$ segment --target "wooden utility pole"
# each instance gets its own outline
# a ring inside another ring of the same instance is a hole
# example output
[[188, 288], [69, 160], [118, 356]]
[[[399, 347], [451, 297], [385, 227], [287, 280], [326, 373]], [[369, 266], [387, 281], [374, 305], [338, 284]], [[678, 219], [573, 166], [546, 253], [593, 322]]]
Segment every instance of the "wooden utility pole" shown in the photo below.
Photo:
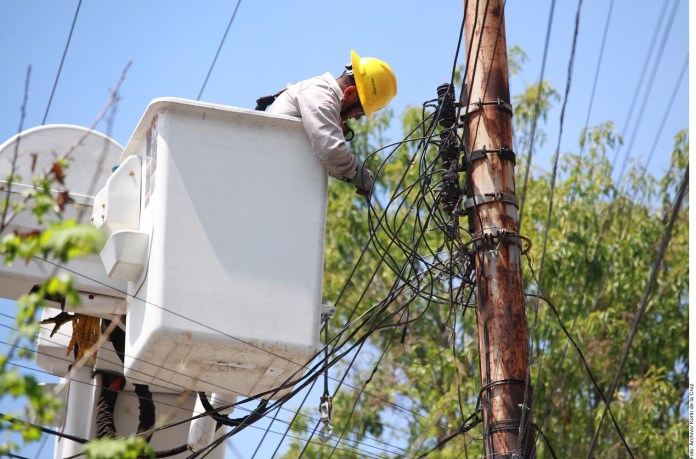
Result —
[[477, 310], [482, 388], [481, 395], [485, 458], [532, 458], [535, 454], [535, 436], [532, 430], [532, 392], [529, 373], [528, 331], [521, 272], [521, 256], [523, 241], [519, 236], [518, 206], [515, 191], [514, 169], [515, 163], [512, 147], [512, 130], [503, 0], [464, 1], [467, 54], [466, 78], [468, 93], [463, 95], [464, 124], [468, 167], [466, 208], [470, 228], [474, 234]]

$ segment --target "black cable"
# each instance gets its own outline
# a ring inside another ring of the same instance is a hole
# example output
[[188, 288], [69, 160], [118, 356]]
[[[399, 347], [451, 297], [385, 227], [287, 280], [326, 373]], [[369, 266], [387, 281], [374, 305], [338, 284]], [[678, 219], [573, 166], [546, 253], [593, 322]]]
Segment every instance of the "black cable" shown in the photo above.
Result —
[[538, 425], [534, 423], [530, 424], [534, 430], [538, 433], [540, 434], [548, 448], [551, 455], [553, 459], [557, 459], [557, 456], [548, 439], [544, 432], [540, 429]]
[[13, 423], [19, 423], [24, 425], [28, 425], [35, 428], [39, 429], [41, 432], [46, 433], [63, 438], [82, 444], [85, 444], [89, 442], [89, 440], [73, 435], [67, 434], [32, 423], [28, 421], [24, 421], [7, 415], [3, 413], [0, 413], [0, 421], [3, 421]]
[[[604, 52], [606, 45], [611, 17], [615, 0], [611, 0], [608, 10], [605, 26], [594, 78], [593, 85], [583, 130], [584, 133], [588, 128], [591, 112], [600, 72]], [[575, 196], [578, 186], [578, 182], [577, 178], [582, 168], [577, 167], [574, 181], [570, 195], [568, 199], [568, 205], [571, 210], [575, 200]], [[567, 225], [573, 212], [572, 209], [564, 219], [561, 240], [562, 238], [561, 252], [565, 249]], [[567, 342], [562, 356], [555, 368], [562, 368], [563, 363], [567, 354], [568, 344]], [[586, 143], [582, 142], [578, 161], [579, 165], [582, 161]], [[553, 385], [554, 389], [562, 372], [558, 371], [554, 371], [555, 376]], [[550, 296], [554, 296], [556, 285], [554, 281]], [[542, 426], [545, 422], [546, 416], [551, 413], [548, 410], [541, 422]], [[570, 328], [574, 328], [578, 316], [577, 314]], [[543, 367], [543, 355], [542, 360], [539, 366]], [[583, 287], [583, 296], [587, 289]], [[554, 406], [550, 403], [550, 410]]]
[[531, 165], [531, 161], [538, 118], [540, 112], [541, 98], [544, 80], [543, 81], [547, 59], [554, 13], [555, 7], [555, 0], [552, 0], [548, 21], [541, 69], [537, 91], [537, 96], [532, 123], [529, 145], [529, 149], [526, 160], [525, 175], [522, 190], [518, 215], [519, 223], [521, 225], [526, 194], [528, 179]]
[[[650, 151], [650, 155], [646, 161], [646, 170], [642, 173], [644, 175], [653, 153], [655, 151], [657, 142], [665, 125], [666, 120], [668, 115], [671, 111], [672, 105], [674, 103], [679, 87], [688, 67], [688, 54], [687, 56], [679, 76], [675, 84], [673, 92], [662, 119], [660, 127], [656, 133], [654, 142]], [[562, 372], [555, 371], [556, 376], [552, 385], [551, 393], [555, 393], [558, 382], [558, 378], [562, 377]], [[555, 368], [562, 368], [565, 359], [567, 348], [567, 344], [563, 354]], [[551, 413], [554, 407], [551, 403], [540, 425], [544, 425], [546, 419]], [[569, 326], [572, 331], [579, 316], [579, 314], [574, 317], [573, 323]], [[585, 287], [581, 288], [584, 298], [584, 295], [587, 290], [587, 281]], [[596, 257], [593, 257], [593, 264]], [[565, 383], [561, 383], [562, 388]], [[582, 304], [583, 300], [579, 302]]]
[[81, 6], [82, 0], [78, 0], [78, 4], [74, 15], [69, 34], [61, 59], [57, 73], [54, 82], [47, 106], [41, 124], [44, 125], [46, 121], [58, 83], [62, 70], [63, 66], [70, 44], [74, 29], [78, 16], [79, 11]]
[[647, 170], [649, 165], [656, 150], [658, 141], [665, 126], [668, 116], [671, 113], [673, 104], [675, 102], [678, 91], [682, 81], [688, 69], [689, 60], [689, 56], [687, 52], [678, 78], [676, 82], [671, 96], [659, 127], [656, 132], [653, 143], [650, 149], [648, 157], [645, 162], [645, 169]]
[[[374, 240], [375, 232], [371, 230], [370, 236], [367, 242], [364, 246], [360, 254], [358, 259], [354, 265], [353, 269], [344, 283], [334, 304], [338, 306], [351, 281], [368, 249], [370, 242]], [[379, 271], [379, 268], [385, 257], [381, 257], [372, 274], [371, 278], [367, 281], [365, 289], [360, 298], [356, 303], [349, 315], [347, 321], [347, 325], [334, 337], [332, 341], [341, 336], [345, 330], [347, 330], [354, 314], [355, 314], [360, 303], [371, 283]], [[401, 145], [409, 139], [423, 123], [423, 121], [407, 135], [404, 141], [395, 143], [379, 149], [375, 153], [388, 147], [393, 146], [397, 146], [387, 155], [387, 159], [391, 157]], [[407, 170], [405, 170], [395, 188], [397, 191], [406, 178]], [[378, 177], [386, 161], [386, 159], [377, 170], [376, 176]], [[380, 218], [378, 222], [379, 224], [386, 216], [386, 211]], [[275, 452], [277, 452], [283, 439], [281, 439]], [[301, 405], [302, 407], [306, 400], [306, 396]], [[285, 433], [287, 434], [289, 430], [289, 426]], [[419, 415], [419, 413], [413, 413]]]
[[[378, 360], [374, 366], [371, 374], [369, 378], [364, 382], [362, 387], [360, 391], [356, 394], [351, 410], [346, 420], [342, 430], [336, 443], [329, 456], [329, 459], [332, 458], [338, 444], [338, 443], [342, 438], [344, 433], [348, 431], [348, 427], [357, 406], [359, 402], [360, 398], [366, 387], [371, 381], [377, 371], [380, 364], [391, 344], [391, 339], [389, 339], [380, 356]], [[393, 338], [396, 333], [398, 329], [394, 327], [391, 337]]]
[[[0, 452], [0, 456], [6, 456], [10, 458], [19, 459], [29, 459], [28, 457], [17, 455], [10, 452]], [[47, 438], [49, 437], [44, 437]]]
[[[643, 81], [646, 74], [648, 64], [651, 59], [652, 54], [657, 38], [658, 31], [659, 31], [668, 6], [668, 1], [663, 6], [661, 14], [657, 22], [652, 40], [651, 41], [651, 47], [646, 57], [641, 75], [642, 75], [636, 90], [636, 96], [631, 100], [633, 100], [626, 123], [627, 127], [632, 117], [633, 111], [635, 104], [638, 99], [638, 94], [643, 84]], [[596, 244], [592, 263], [594, 264], [599, 252], [599, 247], [605, 232], [608, 228], [608, 224], [610, 220], [611, 216], [607, 214], [601, 227], [600, 234]], [[558, 379], [563, 376], [560, 372], [556, 372], [553, 385], [555, 392]], [[553, 409], [553, 405], [551, 403], [542, 421], [542, 425], [544, 424], [547, 417]], [[668, 106], [670, 108], [674, 99], [681, 77], [680, 77], [673, 93], [672, 98]], [[563, 355], [558, 364], [559, 369], [563, 364], [567, 349], [567, 345]], [[619, 193], [618, 188], [615, 188], [613, 194], [613, 199], [616, 200], [616, 197]], [[583, 298], [587, 290], [586, 286], [580, 289], [583, 293]], [[575, 317], [571, 328], [574, 327], [576, 320], [578, 319], [579, 313]], [[617, 150], [617, 154], [614, 160], [615, 162], [622, 144], [619, 144], [619, 148]], [[663, 35], [663, 48], [667, 32], [665, 30], [665, 35]], [[669, 22], [670, 25], [674, 17], [674, 9], [672, 13], [672, 18]], [[619, 210], [613, 214], [620, 214], [624, 211]], [[662, 126], [664, 126], [666, 114], [662, 121]], [[589, 281], [589, 274], [585, 281], [586, 285]], [[655, 143], [659, 135], [659, 134], [656, 136]], [[626, 230], [625, 226], [622, 231]], [[669, 30], [669, 25], [666, 29]], [[614, 166], [612, 163], [612, 170]], [[609, 19], [607, 19], [608, 24]]]
[[[658, 69], [662, 68], [660, 64], [663, 56], [667, 53], [664, 52], [669, 35], [673, 29], [672, 25], [676, 16], [679, 2], [675, 1], [667, 23], [663, 32], [658, 51], [656, 54], [656, 61], [651, 65], [652, 70], [645, 93], [644, 93], [641, 106], [629, 142], [619, 175], [617, 179], [617, 183], [621, 184], [623, 180], [623, 176], [627, 163], [629, 153], [632, 151], [633, 143], [636, 137], [646, 110], [647, 103], [655, 81]], [[618, 158], [618, 151], [615, 160]], [[668, 2], [665, 2], [665, 8], [666, 6]], [[614, 168], [614, 164], [612, 164], [612, 169]]]
[[[564, 98], [561, 110], [559, 124], [559, 133], [555, 152], [550, 186], [548, 210], [544, 227], [542, 248], [538, 279], [539, 290], [542, 288], [543, 274], [551, 220], [554, 204], [554, 196], [560, 153], [560, 148], [564, 124], [565, 112], [567, 105], [572, 81], [575, 55], [577, 47], [577, 41], [579, 33], [580, 19], [583, 0], [578, 0], [577, 8], [575, 18], [575, 24], [568, 67]], [[535, 306], [535, 317], [531, 329], [531, 333], [535, 332], [538, 315], [538, 300]], [[529, 427], [525, 424], [525, 418], [526, 414], [523, 409], [522, 418], [520, 429]], [[525, 404], [527, 399], [527, 390], [525, 386]], [[521, 435], [518, 439], [518, 448], [521, 444]], [[527, 378], [528, 383], [531, 376], [528, 371]], [[540, 378], [538, 373], [537, 380], [537, 385]], [[526, 421], [528, 424], [531, 416]], [[541, 366], [538, 371], [541, 372]], [[530, 356], [532, 352], [530, 349]]]
[[212, 72], [218, 57], [226, 39], [228, 33], [232, 25], [237, 13], [241, 0], [238, 0], [227, 26], [212, 62], [209, 69], [203, 84], [199, 92], [197, 99], [195, 99], [199, 101], [206, 86], [209, 78]]
[[453, 439], [461, 434], [465, 434], [469, 431], [474, 427], [483, 422], [483, 418], [478, 416], [481, 412], [480, 408], [477, 408], [475, 412], [465, 419], [459, 429], [450, 434], [441, 440], [432, 448], [422, 455], [418, 456], [418, 459], [426, 458], [431, 453], [441, 448], [448, 443]]

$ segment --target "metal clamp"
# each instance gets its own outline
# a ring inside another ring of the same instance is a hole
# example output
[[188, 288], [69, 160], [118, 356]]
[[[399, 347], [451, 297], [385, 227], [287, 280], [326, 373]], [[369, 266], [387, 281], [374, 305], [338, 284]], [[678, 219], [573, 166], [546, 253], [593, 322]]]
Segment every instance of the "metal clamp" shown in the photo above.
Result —
[[506, 112], [513, 116], [513, 109], [511, 104], [499, 98], [495, 101], [481, 101], [479, 98], [479, 101], [473, 104], [464, 107], [464, 113], [460, 115], [460, 120], [465, 121], [469, 114], [473, 114], [478, 111], [482, 110], [483, 106], [488, 106], [495, 105], [498, 109]]
[[[530, 239], [515, 232], [504, 229], [501, 229], [494, 233], [485, 233], [470, 240], [467, 245], [474, 244], [474, 251], [489, 250], [494, 250], [502, 243], [508, 245], [515, 245], [520, 247], [521, 255], [525, 255], [531, 250], [532, 244]], [[522, 241], [526, 242], [526, 246], [523, 246]]]
[[483, 422], [483, 417], [478, 415], [482, 414], [482, 409], [477, 409], [474, 413], [467, 418], [462, 424], [459, 429], [460, 433], [464, 434], [471, 430], [474, 427], [482, 422]]
[[321, 321], [324, 322], [330, 318], [334, 315], [336, 311], [336, 307], [334, 305], [324, 302], [321, 305]]
[[485, 195], [479, 195], [471, 197], [464, 201], [463, 206], [463, 212], [467, 213], [469, 209], [479, 205], [497, 201], [514, 205], [517, 207], [519, 206], [517, 197], [513, 194], [498, 192], [494, 193], [488, 193]]
[[320, 399], [320, 414], [321, 416], [320, 421], [324, 424], [322, 428], [319, 433], [319, 437], [322, 442], [326, 442], [330, 440], [331, 436], [333, 435], [334, 427], [331, 422], [332, 404], [332, 397], [328, 396], [322, 396]]
[[465, 170], [469, 167], [467, 166], [477, 160], [487, 159], [489, 154], [496, 154], [502, 160], [512, 161], [513, 165], [516, 164], [516, 155], [513, 150], [505, 147], [501, 147], [497, 149], [486, 149], [484, 145], [484, 148], [467, 153], [462, 157], [462, 169]]

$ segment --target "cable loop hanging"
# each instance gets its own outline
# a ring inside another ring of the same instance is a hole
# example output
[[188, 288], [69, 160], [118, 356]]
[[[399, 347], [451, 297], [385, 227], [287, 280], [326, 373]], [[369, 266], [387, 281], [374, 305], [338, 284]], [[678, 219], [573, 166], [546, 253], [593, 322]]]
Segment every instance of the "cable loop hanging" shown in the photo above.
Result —
[[325, 349], [324, 356], [324, 391], [320, 401], [320, 421], [323, 425], [318, 436], [322, 442], [326, 442], [330, 440], [334, 430], [334, 426], [331, 422], [332, 404], [332, 397], [330, 396], [328, 384], [329, 351], [328, 347], [329, 343], [328, 322], [335, 312], [335, 307], [329, 304], [324, 303], [322, 306], [322, 317], [324, 332]]

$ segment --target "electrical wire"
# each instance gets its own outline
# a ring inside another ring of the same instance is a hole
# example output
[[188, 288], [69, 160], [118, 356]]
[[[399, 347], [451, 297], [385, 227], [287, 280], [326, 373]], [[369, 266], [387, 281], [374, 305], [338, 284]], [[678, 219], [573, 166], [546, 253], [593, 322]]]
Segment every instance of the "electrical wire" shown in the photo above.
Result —
[[[601, 228], [600, 235], [597, 239], [595, 251], [595, 255], [593, 257], [593, 263], [597, 256], [599, 247], [604, 233], [608, 229], [609, 216], [607, 215]], [[656, 41], [657, 33], [659, 29], [667, 7], [667, 3], [665, 3], [663, 7], [662, 12], [656, 26], [654, 39], [652, 40], [653, 48]], [[554, 393], [558, 384], [559, 378], [567, 378], [567, 375], [562, 374], [562, 372], [555, 371], [557, 372], [552, 372], [555, 374], [554, 379], [552, 393]], [[644, 77], [645, 76], [647, 65], [650, 59], [653, 50], [651, 46], [651, 49], [647, 56], [644, 64], [644, 68], [642, 73]], [[554, 407], [553, 404], [549, 404], [549, 407], [546, 412], [542, 421], [542, 425], [544, 424], [546, 419], [550, 414]], [[559, 360], [557, 364], [557, 368], [562, 367], [568, 347], [567, 344], [563, 353], [563, 357]], [[671, 107], [674, 99], [674, 95], [681, 80], [681, 76], [677, 82], [672, 98], [667, 107]], [[633, 103], [628, 116], [627, 124], [631, 117], [635, 103], [638, 98], [637, 96], [633, 99]], [[605, 33], [603, 37], [606, 38], [609, 20], [609, 16], [607, 19], [607, 23], [605, 27]], [[583, 293], [583, 299], [587, 290], [587, 286], [579, 288]], [[572, 326], [571, 324], [571, 329], [573, 328], [577, 319], [578, 319], [579, 313], [575, 316]], [[641, 80], [636, 91], [637, 94], [642, 86], [643, 78]], [[570, 199], [572, 204], [573, 196], [575, 192], [575, 188], [574, 186]], [[615, 190], [613, 199], [616, 200], [617, 190]], [[589, 274], [586, 280], [586, 285], [589, 280]], [[662, 124], [663, 126], [665, 122], [665, 118], [663, 118]], [[622, 227], [622, 233], [627, 229]], [[596, 76], [600, 70], [597, 68]], [[656, 142], [659, 136], [659, 132], [655, 141]], [[604, 39], [603, 40], [602, 48], [604, 46]], [[589, 110], [587, 117], [589, 120]], [[565, 224], [564, 229], [563, 234], [565, 234]], [[611, 12], [611, 5], [610, 10], [609, 15]], [[619, 145], [619, 149], [622, 147]], [[617, 157], [618, 155], [618, 149], [617, 151]], [[540, 365], [540, 369], [541, 367], [544, 365]], [[581, 300], [582, 305], [583, 300]], [[664, 36], [663, 41], [664, 43]], [[594, 94], [594, 88], [593, 91]], [[654, 145], [653, 148], [654, 151]], [[652, 149], [651, 152], [652, 155]], [[579, 172], [579, 166], [578, 169]]]
[[229, 31], [233, 23], [242, 0], [238, 0], [219, 45], [215, 55], [209, 69], [205, 79], [200, 90], [196, 100], [200, 101], [202, 95], [215, 65], [221, 50], [223, 46]]
[[82, 2], [82, 0], [78, 0], [78, 4], [76, 8], [70, 30], [64, 50], [61, 59], [51, 92], [43, 118], [41, 123], [43, 126], [46, 122], [47, 118], [57, 86], [62, 70], [63, 66], [69, 47]]
[[[609, 28], [614, 4], [614, 0], [612, 0], [609, 5], [601, 44], [598, 58], [596, 66], [594, 79], [583, 131], [584, 133], [588, 128], [595, 94], [599, 78], [602, 60], [606, 46]], [[567, 240], [566, 236], [567, 230], [567, 226], [573, 213], [572, 209], [575, 203], [575, 197], [578, 187], [578, 176], [582, 168], [577, 167], [572, 189], [569, 197], [567, 206], [571, 209], [564, 219], [561, 234], [562, 245], [559, 250], [563, 251]], [[562, 367], [568, 348], [568, 343], [567, 341], [563, 354], [560, 360], [556, 366], [557, 369]], [[552, 393], [554, 392], [558, 379], [562, 372], [557, 370], [552, 372], [555, 375]], [[578, 163], [581, 164], [586, 143], [582, 143], [579, 155]], [[550, 296], [554, 297], [557, 282], [554, 281]], [[543, 418], [541, 425], [543, 425], [546, 418], [550, 413], [547, 411]], [[578, 316], [577, 314], [570, 328], [573, 329]], [[587, 289], [582, 288], [583, 296]], [[543, 360], [538, 366], [543, 367]], [[549, 403], [549, 408], [552, 409], [553, 405]]]
[[[679, 1], [674, 1], [672, 9], [660, 41], [658, 52], [656, 54], [656, 61], [651, 65], [652, 71], [648, 81], [647, 87], [643, 97], [641, 106], [639, 110], [638, 117], [635, 123], [624, 158], [616, 183], [622, 184], [628, 159], [628, 155], [631, 151], [643, 118], [645, 113], [648, 100], [651, 93], [658, 69], [662, 67], [660, 64], [663, 56], [666, 55], [664, 51], [666, 47], [668, 37], [673, 29], [672, 25], [676, 16], [677, 10], [679, 5]], [[618, 157], [618, 150], [614, 160]], [[614, 163], [611, 168], [614, 169]], [[665, 6], [668, 4], [665, 1]]]
[[[575, 56], [577, 45], [582, 7], [582, 0], [578, 0], [575, 18], [575, 24], [567, 73], [565, 92], [559, 120], [559, 130], [557, 143], [554, 156], [549, 195], [548, 202], [548, 208], [543, 233], [543, 239], [540, 264], [538, 278], [538, 285], [541, 289], [547, 247], [552, 214], [554, 205], [554, 194], [560, 154], [560, 148], [564, 124], [565, 112], [567, 106], [572, 80]], [[531, 335], [536, 330], [539, 306], [538, 299], [535, 304], [534, 320], [530, 330]], [[528, 397], [528, 386], [530, 382], [531, 373], [527, 371], [524, 396], [525, 404]], [[525, 412], [523, 409], [522, 414], [522, 420], [520, 428], [528, 428], [531, 421], [531, 416], [526, 419], [527, 425], [525, 425]], [[521, 447], [522, 435], [518, 436], [518, 448]], [[538, 373], [536, 384], [539, 384], [540, 376]], [[539, 366], [539, 372], [541, 372], [541, 366]], [[531, 355], [534, 350], [530, 350]]]
[[[13, 362], [9, 362], [9, 364], [23, 369], [46, 374], [50, 374], [50, 373]], [[63, 436], [79, 443], [85, 444], [90, 441], [90, 440], [75, 436], [69, 436], [68, 434], [64, 434]], [[185, 409], [180, 406], [162, 401], [158, 401], [158, 405], [165, 406], [181, 410]], [[194, 419], [203, 417], [207, 414], [203, 413], [203, 414], [177, 422], [174, 426], [183, 423], [189, 422]], [[399, 448], [385, 442], [381, 442], [375, 439], [370, 439], [372, 440], [395, 449]], [[138, 397], [128, 392], [122, 392], [120, 396], [132, 397], [136, 398]], [[167, 457], [168, 450], [167, 452], [157, 452], [156, 457]], [[70, 380], [74, 383], [89, 385], [88, 382], [77, 380]], [[185, 445], [183, 445], [184, 449], [180, 452], [181, 448], [176, 448], [171, 451], [179, 451], [173, 454], [178, 454], [186, 449]], [[150, 433], [162, 430], [162, 428], [160, 428], [149, 431]], [[50, 429], [46, 429], [45, 433], [54, 434]], [[142, 436], [148, 432], [144, 432], [133, 436]], [[373, 447], [385, 451], [390, 451], [383, 448]], [[263, 429], [259, 427], [254, 427], [257, 429]], [[279, 435], [277, 432], [271, 432]]]
[[520, 225], [521, 225], [528, 181], [532, 157], [537, 124], [540, 111], [541, 97], [543, 86], [545, 70], [550, 42], [550, 36], [552, 27], [556, 0], [552, 0], [547, 25], [546, 35], [543, 54], [542, 63], [538, 86], [530, 137], [528, 154], [526, 160], [525, 173], [521, 195], [519, 213], [518, 211]]
[[[660, 136], [668, 115], [671, 111], [671, 108], [684, 75], [686, 71], [688, 60], [688, 55], [675, 84], [673, 92], [662, 119], [660, 127], [656, 133], [654, 142], [650, 151], [650, 155], [646, 161], [646, 170], [656, 146], [657, 141]], [[562, 372], [557, 370], [552, 372], [555, 374], [554, 381], [552, 385], [551, 393], [555, 393], [557, 389], [560, 378], [564, 377]], [[545, 421], [549, 416], [554, 408], [554, 404], [549, 404], [549, 408], [545, 413], [542, 419], [541, 425], [545, 425]], [[567, 343], [561, 358], [557, 363], [556, 368], [562, 368], [566, 355], [568, 347]], [[580, 301], [580, 305], [584, 302], [584, 298], [589, 280], [589, 275], [585, 282], [585, 286], [580, 289], [583, 293], [583, 297]], [[571, 331], [575, 326], [576, 322], [580, 314], [576, 314], [570, 327]], [[592, 263], [594, 264], [597, 256], [599, 245], [598, 241]], [[600, 239], [606, 230], [606, 226], [602, 226], [602, 232], [600, 235]], [[560, 387], [564, 387], [564, 382], [561, 382]], [[565, 235], [565, 225], [563, 233]], [[623, 238], [620, 234], [619, 239]], [[623, 227], [622, 232], [626, 229]], [[642, 202], [638, 205], [643, 205]], [[646, 174], [644, 170], [643, 175]]]
[[659, 127], [656, 132], [654, 140], [649, 150], [649, 154], [645, 162], [645, 168], [647, 169], [657, 148], [657, 144], [664, 128], [669, 115], [672, 111], [672, 108], [678, 94], [679, 89], [688, 69], [689, 57], [687, 52], [682, 67], [676, 82], [671, 96]]
[[[355, 263], [353, 269], [344, 283], [334, 304], [338, 306], [345, 293], [350, 283], [369, 247], [371, 241], [373, 241], [376, 235], [375, 231], [371, 230], [369, 238], [362, 250], [358, 259]], [[365, 289], [349, 314], [344, 331], [347, 330], [350, 325], [352, 318], [356, 312], [365, 294], [378, 272], [381, 265], [385, 260], [384, 256], [380, 256], [377, 264], [370, 278], [366, 283]], [[376, 176], [378, 177], [386, 161], [396, 152], [397, 148], [403, 144], [403, 142], [399, 142], [389, 146], [396, 146], [380, 166], [377, 170]], [[406, 178], [407, 169], [402, 175], [396, 186], [397, 191]], [[411, 136], [417, 131], [418, 125], [406, 137], [405, 141], [408, 141]], [[378, 220], [378, 225], [386, 218], [386, 210]], [[352, 362], [346, 370], [346, 372], [341, 380], [342, 385], [345, 375], [352, 365]], [[334, 336], [334, 340], [342, 335], [343, 330]], [[383, 147], [375, 152], [382, 150], [387, 147]], [[389, 246], [394, 243], [393, 238]], [[306, 399], [304, 399], [301, 406], [303, 406]], [[283, 440], [282, 438], [278, 446], [279, 447]], [[398, 193], [395, 190], [394, 196]], [[420, 415], [417, 412], [412, 414]], [[374, 208], [370, 206], [371, 211]], [[412, 163], [413, 159], [408, 162]], [[277, 453], [278, 448], [275, 449]]]
[[[46, 355], [52, 358], [57, 358], [60, 360], [64, 360], [67, 362], [73, 362], [66, 358], [61, 359], [61, 358], [53, 356], [28, 348], [20, 348], [26, 351], [34, 352], [38, 355], [41, 354]], [[166, 426], [161, 426], [152, 432], [162, 430], [166, 428], [174, 426], [175, 425], [168, 425]], [[17, 331], [19, 330], [7, 326], [6, 325], [0, 324], [0, 326], [13, 329]], [[219, 387], [225, 392], [229, 392], [229, 390], [223, 387]], [[179, 386], [181, 390], [186, 390], [186, 387], [182, 386]], [[0, 343], [11, 344], [0, 340]], [[117, 365], [121, 362], [110, 362]], [[0, 314], [8, 317], [12, 317], [5, 314]], [[189, 419], [181, 422], [187, 422], [191, 420]], [[74, 381], [76, 382], [83, 383], [82, 381]], [[106, 360], [108, 364], [108, 359], [101, 359]], [[237, 395], [242, 395], [241, 393]], [[50, 374], [45, 372], [43, 373]], [[67, 335], [64, 336], [68, 337]], [[126, 394], [129, 395], [131, 394]], [[177, 425], [179, 424], [174, 424]]]
[[[189, 422], [193, 419], [205, 416], [205, 413], [194, 418], [187, 419], [159, 427], [150, 431], [139, 434], [143, 435], [147, 433], [152, 433], [182, 424], [180, 423]], [[57, 357], [27, 348], [22, 348], [23, 350], [36, 353], [37, 355], [41, 354], [46, 355], [52, 358], [57, 358]], [[170, 406], [174, 408], [181, 409], [181, 407], [167, 404], [165, 403], [160, 403], [160, 405]], [[18, 330], [0, 323], [0, 326], [13, 329], [18, 332]], [[71, 380], [71, 381], [83, 384], [87, 384], [82, 381], [76, 380]], [[125, 396], [138, 397], [129, 393], [128, 393], [124, 393]], [[67, 362], [73, 362], [66, 358], [62, 359], [58, 358], [60, 360], [64, 360]], [[222, 391], [228, 392], [229, 390], [221, 386]], [[187, 389], [183, 386], [179, 386], [182, 391]], [[250, 412], [251, 411], [243, 407], [237, 407], [242, 409]], [[31, 369], [28, 367], [24, 367], [18, 364], [16, 365], [27, 369]], [[13, 317], [6, 314], [0, 314], [7, 317]], [[3, 344], [11, 344], [3, 341], [0, 341]], [[49, 374], [48, 372], [37, 370], [43, 373]], [[121, 362], [110, 362], [114, 364], [118, 364]], [[379, 440], [371, 439], [374, 441], [379, 442]], [[106, 360], [108, 364], [108, 359], [102, 359], [100, 360]], [[313, 419], [310, 416], [309, 419]]]

